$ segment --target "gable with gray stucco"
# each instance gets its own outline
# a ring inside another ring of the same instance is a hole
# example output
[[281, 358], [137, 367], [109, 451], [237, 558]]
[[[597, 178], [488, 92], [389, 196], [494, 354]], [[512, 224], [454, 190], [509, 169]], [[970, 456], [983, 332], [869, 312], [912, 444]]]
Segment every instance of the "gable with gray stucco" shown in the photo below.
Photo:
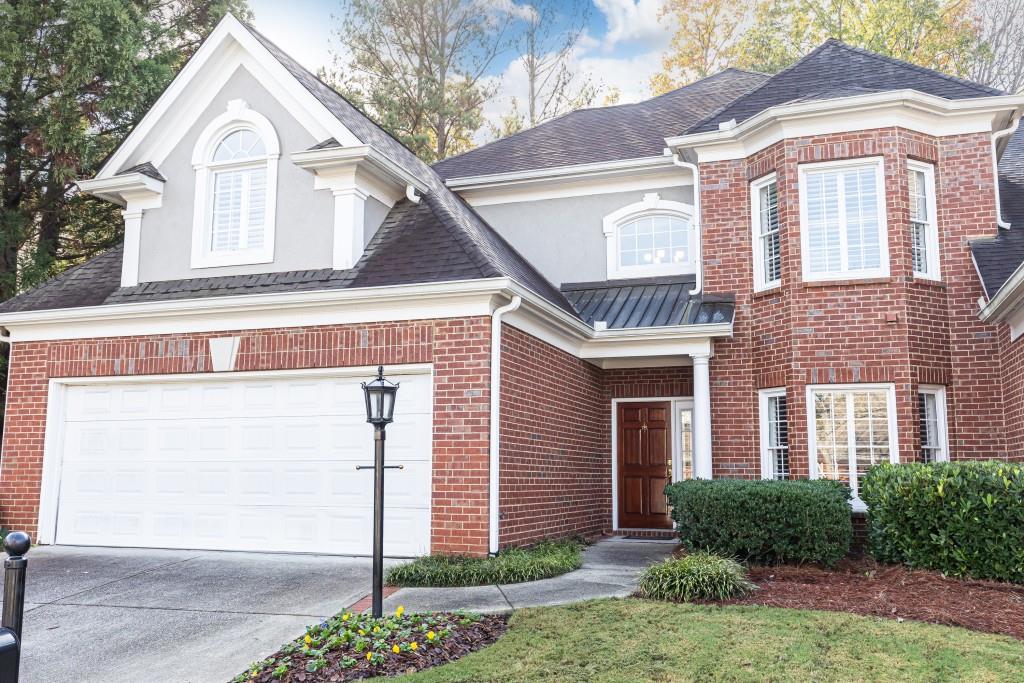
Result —
[[595, 195], [489, 205], [476, 207], [477, 212], [547, 278], [555, 283], [604, 280], [608, 278], [606, 239], [603, 230], [603, 218], [619, 208], [642, 201], [645, 194], [658, 193], [661, 199], [693, 204], [693, 185], [679, 186]]

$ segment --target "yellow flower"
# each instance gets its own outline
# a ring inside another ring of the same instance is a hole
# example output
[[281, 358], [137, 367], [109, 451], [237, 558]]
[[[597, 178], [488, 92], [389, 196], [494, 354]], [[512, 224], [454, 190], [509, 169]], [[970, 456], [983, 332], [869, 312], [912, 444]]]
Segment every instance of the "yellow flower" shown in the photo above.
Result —
[[373, 652], [367, 652], [366, 657], [367, 660], [371, 660]]
[[416, 650], [418, 649], [418, 643], [415, 641], [414, 641], [410, 643], [410, 648], [415, 651]]
[[350, 618], [350, 614], [347, 613], [342, 616], [342, 620], [344, 621], [348, 621]]
[[363, 636], [365, 635], [365, 631], [361, 629], [358, 629], [358, 635]]
[[392, 652], [396, 654], [400, 653], [400, 649], [399, 645], [395, 644], [392, 648]]
[[431, 641], [435, 640], [436, 635], [434, 631], [429, 631], [426, 635], [428, 640]]
[[312, 639], [308, 634], [304, 637], [304, 641], [307, 645], [311, 644], [312, 640]]
[[404, 606], [400, 605], [399, 605], [395, 612], [396, 616], [397, 617], [401, 617], [405, 610]]
[[379, 626], [374, 626], [373, 631], [373, 633], [379, 633], [381, 629], [380, 628]]

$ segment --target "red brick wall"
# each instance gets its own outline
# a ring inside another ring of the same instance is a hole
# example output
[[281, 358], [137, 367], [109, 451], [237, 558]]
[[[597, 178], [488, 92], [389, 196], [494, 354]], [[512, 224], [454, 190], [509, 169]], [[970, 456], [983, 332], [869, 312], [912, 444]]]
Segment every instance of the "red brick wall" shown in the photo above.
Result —
[[1004, 389], [1004, 400], [1003, 407], [1005, 418], [1007, 449], [1009, 458], [1024, 463], [1024, 336], [1011, 341], [1008, 325], [1003, 325], [999, 331]]
[[[787, 139], [743, 160], [704, 163], [700, 166], [704, 255], [704, 287], [708, 293], [735, 293], [737, 307], [732, 340], [716, 342], [711, 367], [714, 476], [759, 476], [757, 389], [786, 386], [789, 399], [791, 468], [795, 475], [807, 475], [806, 385], [831, 383], [892, 382], [896, 387], [900, 458], [915, 459], [919, 444], [915, 394], [918, 383], [946, 384], [952, 457], [998, 457], [1007, 454], [1002, 427], [992, 428], [993, 409], [1003, 400], [997, 332], [977, 319], [977, 300], [982, 291], [970, 258], [967, 240], [996, 232], [990, 139], [982, 134], [932, 138], [905, 129], [891, 128], [811, 138]], [[798, 177], [799, 163], [882, 156], [886, 183], [890, 277], [866, 281], [802, 283]], [[913, 279], [910, 250], [906, 163], [909, 158], [935, 163], [942, 283]], [[776, 171], [779, 190], [783, 271], [781, 288], [754, 294], [749, 182]]]
[[692, 396], [692, 367], [601, 370], [506, 323], [502, 331], [500, 455], [501, 461], [501, 504], [500, 541], [502, 546], [532, 543], [545, 538], [575, 535], [593, 536], [611, 531], [613, 503], [611, 496], [611, 415], [613, 399]]
[[500, 483], [501, 518], [499, 526], [501, 546], [522, 544], [542, 539], [578, 534], [593, 537], [610, 528], [611, 513], [610, 412], [603, 392], [602, 370], [504, 323], [501, 356]]
[[431, 363], [434, 369], [433, 502], [431, 545], [434, 552], [486, 553], [488, 512], [490, 320], [486, 317], [475, 318], [198, 334], [17, 343], [12, 348], [2, 462], [0, 466], [0, 518], [6, 525], [36, 533], [38, 517], [48, 385], [48, 378], [210, 372], [207, 338], [234, 334], [241, 337], [236, 369], [241, 371]]

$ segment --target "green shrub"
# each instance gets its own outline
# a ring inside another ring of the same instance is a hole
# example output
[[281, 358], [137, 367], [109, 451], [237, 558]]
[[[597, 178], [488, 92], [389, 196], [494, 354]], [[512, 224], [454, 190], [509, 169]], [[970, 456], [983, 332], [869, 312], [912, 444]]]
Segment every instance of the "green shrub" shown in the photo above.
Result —
[[386, 577], [386, 584], [407, 587], [452, 587], [518, 583], [552, 577], [578, 569], [582, 563], [582, 542], [574, 538], [543, 542], [531, 547], [506, 549], [493, 557], [470, 557], [454, 555], [436, 555], [424, 556], [389, 570]]
[[641, 576], [637, 592], [639, 596], [653, 599], [688, 602], [698, 600], [724, 600], [748, 595], [756, 586], [748, 580], [744, 567], [734, 560], [703, 552], [695, 552], [679, 558], [671, 558], [648, 567]]
[[666, 489], [681, 542], [690, 550], [705, 550], [755, 563], [792, 563], [815, 562], [831, 566], [848, 553], [852, 536], [849, 488], [835, 481], [813, 480], [721, 480], [688, 480], [669, 485]]
[[952, 576], [966, 576], [1024, 583], [1024, 465], [992, 461], [924, 464], [880, 465], [869, 470], [862, 483], [861, 495], [868, 507], [868, 550], [880, 561], [936, 570]]

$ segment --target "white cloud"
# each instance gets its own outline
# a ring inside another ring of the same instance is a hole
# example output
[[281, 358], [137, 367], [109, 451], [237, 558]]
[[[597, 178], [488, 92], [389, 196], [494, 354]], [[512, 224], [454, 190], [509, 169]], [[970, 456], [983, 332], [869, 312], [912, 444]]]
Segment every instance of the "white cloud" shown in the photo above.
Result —
[[593, 0], [596, 7], [604, 15], [607, 26], [607, 31], [603, 40], [604, 49], [609, 50], [622, 43], [643, 43], [649, 47], [662, 47], [667, 44], [671, 34], [668, 26], [657, 18], [665, 0]]

